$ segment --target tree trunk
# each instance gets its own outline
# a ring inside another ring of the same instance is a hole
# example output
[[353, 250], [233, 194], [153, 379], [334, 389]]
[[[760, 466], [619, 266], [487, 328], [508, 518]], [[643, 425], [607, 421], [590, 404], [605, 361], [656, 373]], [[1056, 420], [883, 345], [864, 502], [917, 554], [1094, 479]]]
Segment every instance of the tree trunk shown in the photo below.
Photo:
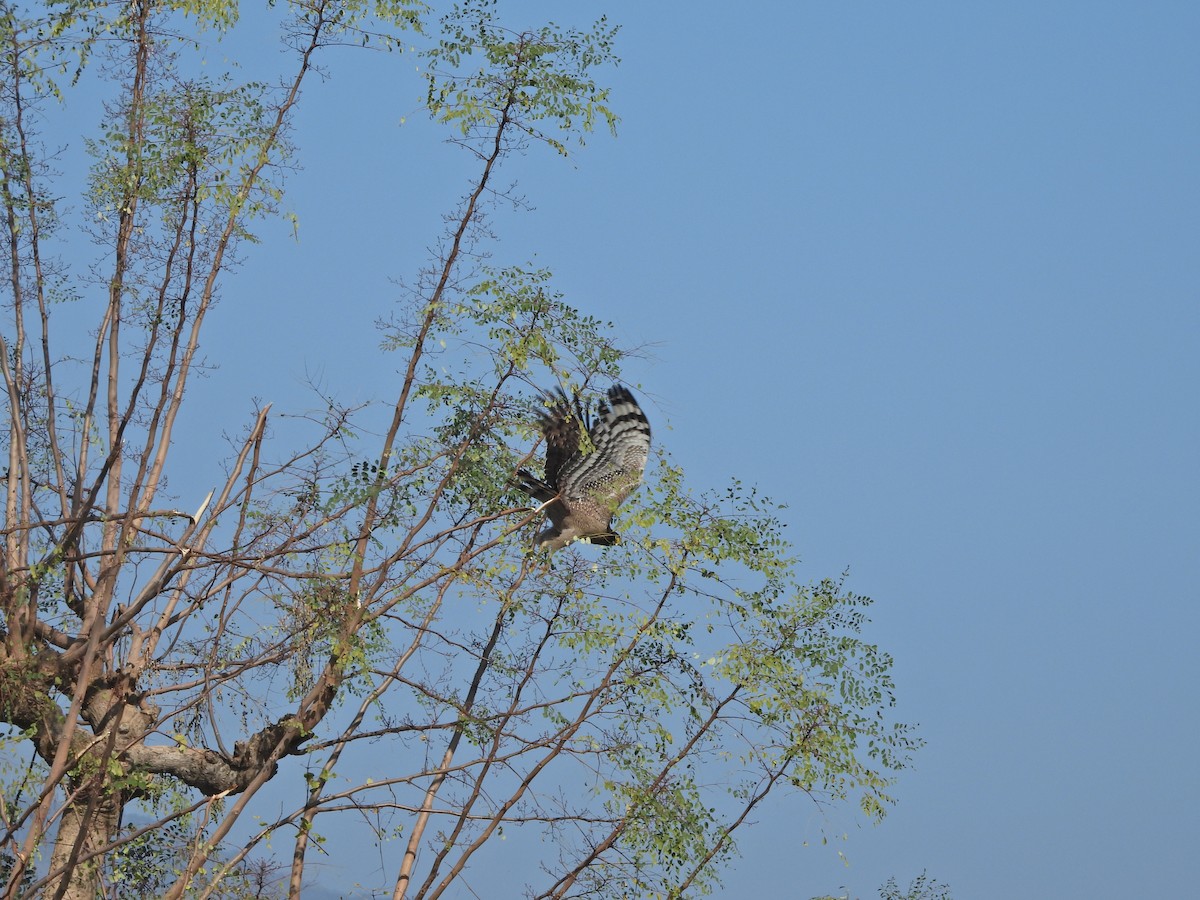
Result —
[[50, 860], [50, 873], [62, 873], [51, 881], [44, 895], [60, 900], [92, 900], [101, 895], [99, 879], [103, 857], [96, 852], [110, 843], [119, 828], [123, 792], [110, 790], [97, 780], [95, 788], [86, 788], [63, 812]]

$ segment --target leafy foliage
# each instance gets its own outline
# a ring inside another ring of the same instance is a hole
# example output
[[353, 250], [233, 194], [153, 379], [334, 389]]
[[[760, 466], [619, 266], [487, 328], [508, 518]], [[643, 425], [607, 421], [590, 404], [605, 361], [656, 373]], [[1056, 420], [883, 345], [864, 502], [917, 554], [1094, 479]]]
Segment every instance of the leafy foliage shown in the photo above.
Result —
[[898, 887], [894, 878], [890, 878], [880, 890], [881, 900], [952, 900], [949, 886], [929, 877], [924, 871], [911, 882], [907, 890], [903, 891]]
[[[177, 881], [187, 862], [190, 844], [196, 833], [197, 825], [192, 815], [184, 814], [148, 829], [127, 826], [119, 837], [120, 844], [113, 854], [107, 869], [106, 895], [123, 900], [139, 900], [165, 895]], [[220, 850], [214, 850], [209, 856], [209, 864], [192, 879], [184, 897], [213, 897], [222, 900], [271, 900], [287, 896], [277, 866], [266, 860], [258, 860], [233, 867], [216, 882], [212, 874], [225, 868]]]
[[[952, 900], [952, 896], [949, 886], [929, 877], [925, 871], [915, 878], [906, 889], [900, 889], [894, 877], [890, 878], [879, 889], [880, 900]], [[848, 894], [840, 898], [827, 896], [815, 898], [812, 900], [847, 900]]]
[[498, 24], [495, 0], [464, 0], [442, 19], [442, 38], [426, 52], [427, 107], [438, 121], [453, 126], [465, 140], [496, 135], [512, 139], [496, 127], [509, 124], [518, 135], [547, 144], [563, 156], [568, 154], [566, 135], [580, 142], [602, 121], [614, 135], [618, 118], [609, 104], [609, 90], [598, 86], [590, 71], [619, 61], [612, 51], [617, 30], [604, 16], [588, 31], [548, 25], [516, 33]]

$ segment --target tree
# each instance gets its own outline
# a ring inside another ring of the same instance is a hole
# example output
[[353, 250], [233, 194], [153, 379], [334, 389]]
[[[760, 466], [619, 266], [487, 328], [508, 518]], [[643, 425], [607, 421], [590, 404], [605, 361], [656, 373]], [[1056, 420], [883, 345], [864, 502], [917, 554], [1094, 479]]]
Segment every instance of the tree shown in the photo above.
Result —
[[[626, 356], [606, 324], [571, 307], [542, 268], [491, 264], [482, 251], [499, 166], [515, 153], [547, 148], [560, 156], [615, 115], [594, 74], [613, 62], [614, 27], [505, 29], [493, 3], [467, 0], [438, 20], [415, 0], [297, 0], [276, 10], [293, 69], [278, 87], [204, 72], [192, 34], [216, 40], [238, 28], [238, 6], [225, 0], [135, 0], [117, 5], [57, 1], [30, 11], [3, 5], [0, 158], [8, 300], [0, 362], [8, 402], [0, 647], [0, 715], [31, 761], [7, 780], [2, 822], [8, 898], [30, 891], [70, 898], [121, 895], [121, 879], [149, 879], [169, 898], [243, 895], [268, 844], [291, 841], [289, 891], [300, 892], [313, 847], [336, 829], [362, 827], [395, 850], [387, 874], [394, 897], [439, 897], [472, 878], [470, 866], [501, 836], [549, 835], [525, 888], [536, 897], [704, 894], [735, 851], [734, 837], [768, 795], [786, 789], [829, 803], [856, 797], [867, 816], [883, 817], [891, 781], [918, 742], [894, 721], [889, 656], [861, 638], [866, 601], [835, 580], [801, 584], [775, 505], [741, 484], [696, 494], [664, 452], [622, 523], [624, 545], [566, 550], [549, 559], [527, 549], [539, 515], [522, 504], [509, 479], [535, 446], [533, 385], [563, 381], [585, 392], [619, 377]], [[428, 112], [477, 163], [472, 182], [384, 332], [403, 378], [384, 415], [322, 398], [322, 411], [276, 437], [274, 410], [259, 407], [232, 443], [222, 482], [205, 496], [176, 460], [206, 324], [258, 222], [279, 214], [283, 175], [294, 159], [288, 126], [315, 67], [337, 45], [406, 52], [418, 43]], [[59, 99], [85, 88], [106, 97], [80, 211], [60, 202], [62, 180], [43, 136], [63, 127]], [[282, 814], [261, 795], [273, 781], [293, 798]]]

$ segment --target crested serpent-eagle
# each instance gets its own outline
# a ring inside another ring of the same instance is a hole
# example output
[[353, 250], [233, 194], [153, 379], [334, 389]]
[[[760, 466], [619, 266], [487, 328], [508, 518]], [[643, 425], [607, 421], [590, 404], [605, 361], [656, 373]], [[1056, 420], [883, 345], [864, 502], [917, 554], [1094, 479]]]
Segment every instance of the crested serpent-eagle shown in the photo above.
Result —
[[570, 401], [560, 388], [555, 394], [545, 393], [547, 412], [540, 416], [539, 425], [545, 439], [545, 479], [540, 479], [524, 468], [516, 474], [519, 488], [540, 503], [551, 525], [537, 535], [536, 544], [553, 552], [578, 539], [602, 546], [613, 546], [620, 538], [610, 527], [616, 509], [640, 483], [650, 447], [650, 427], [645, 415], [630, 390], [615, 384], [599, 402], [595, 419], [590, 420], [577, 395]]

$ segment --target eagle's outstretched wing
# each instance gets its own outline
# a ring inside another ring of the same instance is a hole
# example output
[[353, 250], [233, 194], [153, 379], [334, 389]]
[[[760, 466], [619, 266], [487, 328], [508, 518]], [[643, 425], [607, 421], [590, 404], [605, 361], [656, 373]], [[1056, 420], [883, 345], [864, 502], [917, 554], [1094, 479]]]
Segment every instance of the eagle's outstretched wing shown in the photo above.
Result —
[[577, 395], [570, 401], [560, 387], [555, 394], [543, 393], [548, 409], [538, 421], [546, 442], [545, 480], [552, 485], [558, 484], [562, 473], [574, 459], [580, 456], [582, 435], [591, 428]]

